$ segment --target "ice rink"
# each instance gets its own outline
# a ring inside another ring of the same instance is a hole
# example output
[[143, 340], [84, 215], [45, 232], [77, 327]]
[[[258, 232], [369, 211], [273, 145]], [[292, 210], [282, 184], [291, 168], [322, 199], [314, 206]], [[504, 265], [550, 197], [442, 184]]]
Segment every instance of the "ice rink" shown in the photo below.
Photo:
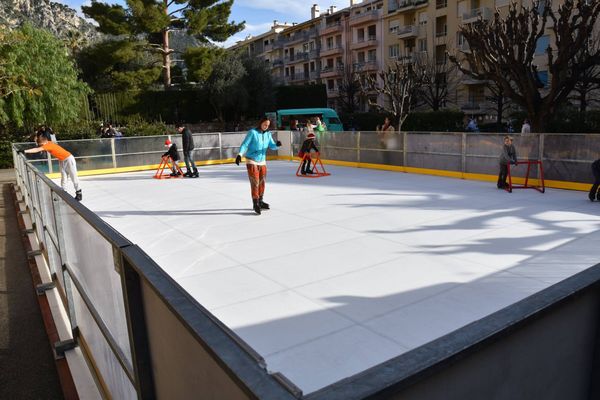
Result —
[[198, 301], [265, 358], [269, 371], [282, 373], [307, 394], [408, 351], [492, 313], [600, 262], [600, 203], [588, 201], [587, 193], [547, 189], [545, 195], [533, 190], [500, 191], [491, 183], [373, 170], [328, 166], [329, 178], [305, 179], [295, 177], [297, 162], [270, 162], [265, 199], [273, 208], [258, 216], [253, 213], [245, 166], [228, 165], [201, 167], [199, 179], [154, 180], [153, 171], [82, 178], [83, 203], [146, 252]]

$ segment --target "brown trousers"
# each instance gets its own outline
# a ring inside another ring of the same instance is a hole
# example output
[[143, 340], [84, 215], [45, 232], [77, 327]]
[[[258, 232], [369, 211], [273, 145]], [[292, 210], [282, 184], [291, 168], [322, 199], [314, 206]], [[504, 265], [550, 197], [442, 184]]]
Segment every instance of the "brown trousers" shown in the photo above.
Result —
[[262, 165], [246, 164], [249, 180], [250, 182], [252, 199], [257, 199], [262, 198], [265, 190], [266, 177], [267, 173], [267, 169], [266, 165]]

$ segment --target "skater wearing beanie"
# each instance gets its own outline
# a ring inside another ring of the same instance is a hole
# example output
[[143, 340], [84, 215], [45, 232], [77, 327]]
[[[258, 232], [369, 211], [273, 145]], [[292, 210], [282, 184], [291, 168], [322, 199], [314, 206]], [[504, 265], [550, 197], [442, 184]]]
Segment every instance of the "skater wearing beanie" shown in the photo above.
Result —
[[69, 177], [73, 183], [76, 194], [74, 197], [78, 201], [82, 201], [82, 192], [80, 188], [77, 173], [76, 161], [72, 154], [57, 144], [48, 140], [47, 136], [41, 135], [37, 138], [38, 147], [30, 149], [24, 150], [24, 153], [31, 154], [46, 151], [59, 160], [59, 165], [61, 176], [61, 186], [66, 192], [66, 184]]
[[591, 166], [594, 177], [594, 182], [589, 193], [589, 197], [590, 201], [594, 201], [594, 199], [600, 201], [600, 159], [598, 159], [593, 162]]
[[497, 185], [498, 189], [504, 189], [507, 185], [506, 181], [508, 174], [508, 163], [516, 165], [517, 161], [516, 149], [513, 144], [513, 138], [510, 136], [504, 136], [504, 143], [500, 157], [499, 161], [500, 169]]
[[263, 201], [267, 171], [266, 162], [266, 153], [269, 148], [275, 150], [282, 145], [280, 141], [275, 142], [270, 131], [268, 130], [270, 123], [269, 119], [263, 117], [256, 128], [250, 129], [242, 143], [235, 161], [238, 166], [241, 161], [241, 157], [245, 156], [247, 170], [251, 188], [251, 192], [253, 203], [253, 209], [257, 214], [261, 215], [261, 209], [269, 209], [269, 205]]
[[310, 169], [311, 165], [311, 161], [310, 157], [303, 159], [306, 154], [313, 150], [318, 153], [319, 149], [316, 147], [315, 140], [315, 133], [309, 133], [304, 141], [298, 154], [298, 158], [299, 157], [304, 160], [302, 162], [301, 173], [302, 175], [311, 174], [314, 172]]
[[169, 176], [178, 176], [182, 174], [177, 170], [177, 169], [176, 165], [179, 160], [179, 156], [176, 144], [171, 142], [168, 138], [165, 142], [165, 147], [169, 148], [168, 149], [162, 156], [163, 158], [168, 157], [170, 156], [173, 162], [172, 165], [172, 172]]

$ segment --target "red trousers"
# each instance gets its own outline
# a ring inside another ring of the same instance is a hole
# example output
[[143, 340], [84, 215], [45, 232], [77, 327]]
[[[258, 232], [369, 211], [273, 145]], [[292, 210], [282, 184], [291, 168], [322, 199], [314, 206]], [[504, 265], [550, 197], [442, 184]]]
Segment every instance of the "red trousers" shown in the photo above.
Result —
[[246, 164], [249, 179], [251, 188], [251, 194], [253, 199], [262, 198], [265, 190], [266, 177], [267, 173], [267, 169], [266, 165], [262, 165]]

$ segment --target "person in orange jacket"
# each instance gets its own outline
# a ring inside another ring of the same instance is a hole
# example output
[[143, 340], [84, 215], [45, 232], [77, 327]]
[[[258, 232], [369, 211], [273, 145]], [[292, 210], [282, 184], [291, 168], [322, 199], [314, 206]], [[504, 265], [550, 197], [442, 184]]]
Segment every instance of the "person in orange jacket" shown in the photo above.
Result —
[[69, 177], [73, 183], [76, 192], [75, 199], [81, 202], [82, 198], [82, 192], [80, 188], [78, 179], [76, 161], [73, 155], [59, 145], [49, 140], [46, 136], [40, 135], [37, 139], [38, 147], [25, 150], [23, 152], [28, 154], [37, 153], [44, 151], [46, 151], [59, 160], [59, 165], [61, 176], [61, 186], [66, 192], [66, 184]]

